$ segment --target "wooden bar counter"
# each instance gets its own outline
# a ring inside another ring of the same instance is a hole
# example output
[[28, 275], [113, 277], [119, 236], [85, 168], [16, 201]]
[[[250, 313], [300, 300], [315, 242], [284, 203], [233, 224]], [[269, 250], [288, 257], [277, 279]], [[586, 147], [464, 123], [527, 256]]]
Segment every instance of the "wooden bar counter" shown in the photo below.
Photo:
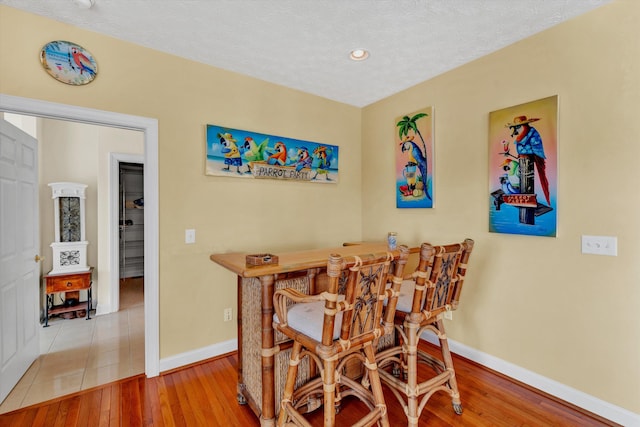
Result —
[[[326, 266], [330, 253], [345, 256], [373, 254], [388, 251], [386, 243], [366, 243], [278, 254], [278, 264], [269, 264], [257, 266], [246, 265], [246, 253], [214, 254], [210, 256], [211, 260], [236, 274], [238, 278], [238, 402], [247, 403], [260, 418], [261, 426], [274, 426], [278, 409], [275, 404], [281, 400], [291, 344], [281, 333], [274, 333], [272, 324], [273, 320], [273, 298], [274, 290], [291, 286], [302, 292], [314, 294], [323, 289], [326, 276]], [[308, 362], [300, 367], [298, 381], [303, 382], [314, 373]], [[393, 250], [394, 257], [399, 256], [399, 251]]]

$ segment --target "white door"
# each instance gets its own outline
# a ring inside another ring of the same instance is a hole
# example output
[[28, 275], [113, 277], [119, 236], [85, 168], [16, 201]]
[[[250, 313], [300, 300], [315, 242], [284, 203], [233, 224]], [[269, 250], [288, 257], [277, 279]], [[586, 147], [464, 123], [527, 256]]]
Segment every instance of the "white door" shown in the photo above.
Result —
[[39, 355], [39, 287], [40, 265], [37, 256], [39, 252], [38, 182], [37, 140], [5, 121], [0, 119], [0, 402], [3, 401], [29, 367]]

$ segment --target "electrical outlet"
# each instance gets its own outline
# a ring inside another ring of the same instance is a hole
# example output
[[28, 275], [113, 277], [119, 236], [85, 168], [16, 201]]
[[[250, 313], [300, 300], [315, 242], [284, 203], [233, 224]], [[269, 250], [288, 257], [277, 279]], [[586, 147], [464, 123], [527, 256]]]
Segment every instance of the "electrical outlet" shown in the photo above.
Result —
[[224, 311], [224, 321], [227, 322], [232, 320], [232, 308], [225, 308]]
[[617, 237], [613, 236], [595, 236], [583, 235], [581, 243], [583, 254], [591, 254], [600, 255], [617, 256]]
[[453, 311], [449, 310], [446, 310], [444, 313], [444, 318], [448, 320], [453, 320]]

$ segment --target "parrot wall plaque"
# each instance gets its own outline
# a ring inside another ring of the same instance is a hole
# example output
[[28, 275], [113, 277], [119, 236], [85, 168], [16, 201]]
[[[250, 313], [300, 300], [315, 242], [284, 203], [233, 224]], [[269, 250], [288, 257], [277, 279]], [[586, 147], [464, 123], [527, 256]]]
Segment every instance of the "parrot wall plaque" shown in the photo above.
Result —
[[84, 85], [89, 83], [94, 80], [98, 72], [97, 64], [92, 54], [79, 45], [66, 41], [52, 41], [43, 46], [40, 53], [40, 58], [42, 65], [47, 72], [57, 80], [70, 85]]

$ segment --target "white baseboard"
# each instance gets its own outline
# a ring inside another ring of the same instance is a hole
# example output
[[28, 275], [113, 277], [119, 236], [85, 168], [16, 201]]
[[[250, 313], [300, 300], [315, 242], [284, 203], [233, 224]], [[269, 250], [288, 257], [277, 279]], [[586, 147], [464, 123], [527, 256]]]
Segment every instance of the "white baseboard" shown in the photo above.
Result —
[[201, 361], [237, 350], [237, 339], [234, 339], [176, 355], [161, 359], [159, 363], [160, 365], [160, 372], [163, 372]]
[[[612, 421], [627, 427], [640, 427], [640, 415], [619, 407], [553, 380], [498, 358], [469, 347], [453, 340], [449, 339], [449, 347], [452, 352], [528, 385]], [[438, 345], [438, 340], [435, 335], [427, 331], [422, 334], [421, 338], [428, 342]]]

